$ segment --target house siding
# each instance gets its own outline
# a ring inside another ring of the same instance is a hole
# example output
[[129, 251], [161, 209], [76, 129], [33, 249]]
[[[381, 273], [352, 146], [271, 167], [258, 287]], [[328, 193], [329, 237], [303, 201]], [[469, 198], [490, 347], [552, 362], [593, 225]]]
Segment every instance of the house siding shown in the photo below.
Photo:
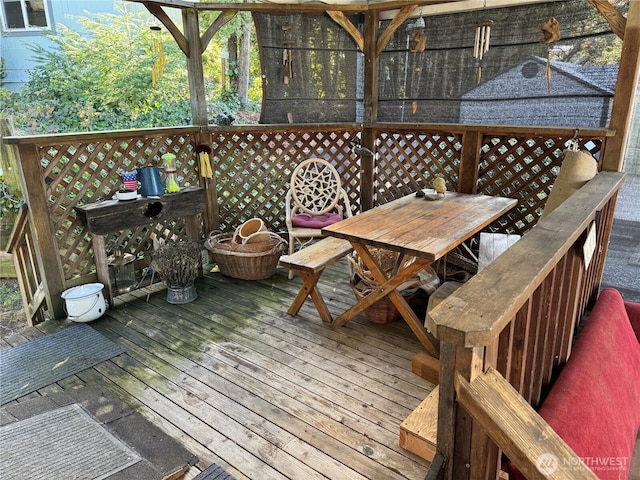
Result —
[[[51, 29], [22, 31], [16, 30], [2, 30], [0, 52], [5, 62], [6, 76], [1, 82], [1, 86], [9, 90], [18, 91], [29, 78], [28, 71], [38, 66], [30, 48], [34, 46], [40, 46], [46, 49], [52, 48], [54, 44], [47, 36], [56, 34], [56, 25], [62, 24], [74, 31], [83, 32], [82, 28], [76, 17], [99, 13], [116, 13], [116, 7], [123, 5], [123, 1], [113, 0], [93, 0], [89, 1], [67, 0], [48, 0], [49, 15]], [[144, 7], [126, 2], [127, 10], [138, 10]]]

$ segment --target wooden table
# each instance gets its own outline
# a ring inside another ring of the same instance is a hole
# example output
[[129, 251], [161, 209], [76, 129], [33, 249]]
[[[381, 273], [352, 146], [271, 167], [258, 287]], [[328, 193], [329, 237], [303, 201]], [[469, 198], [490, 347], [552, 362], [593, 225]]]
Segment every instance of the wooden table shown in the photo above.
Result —
[[[334, 320], [334, 325], [341, 326], [378, 300], [388, 296], [417, 337], [431, 355], [438, 356], [437, 349], [430, 340], [424, 327], [424, 322], [419, 319], [396, 288], [488, 225], [516, 204], [516, 199], [449, 192], [435, 201], [417, 197], [413, 194], [372, 209], [322, 229], [323, 234], [348, 240], [379, 284], [378, 288]], [[369, 247], [377, 247], [394, 251], [400, 254], [392, 273], [387, 278], [369, 251]], [[415, 256], [417, 260], [405, 267], [401, 266], [407, 256]]]
[[109, 272], [105, 237], [112, 232], [131, 229], [184, 217], [187, 236], [196, 241], [200, 241], [200, 225], [197, 215], [204, 211], [206, 204], [205, 189], [198, 187], [184, 187], [178, 193], [166, 194], [159, 197], [140, 197], [135, 200], [128, 201], [108, 200], [76, 207], [80, 221], [92, 234], [92, 244], [98, 282], [105, 284], [110, 308], [113, 308], [113, 294]]

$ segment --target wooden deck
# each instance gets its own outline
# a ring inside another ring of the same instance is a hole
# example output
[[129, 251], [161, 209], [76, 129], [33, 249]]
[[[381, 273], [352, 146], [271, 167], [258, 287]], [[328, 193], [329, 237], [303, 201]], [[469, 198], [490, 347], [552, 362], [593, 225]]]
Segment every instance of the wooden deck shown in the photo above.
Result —
[[[429, 393], [433, 386], [411, 372], [411, 357], [424, 349], [404, 322], [382, 325], [372, 324], [361, 314], [342, 328], [323, 323], [309, 300], [296, 318], [285, 313], [301, 282], [299, 278], [287, 281], [287, 271], [280, 268], [272, 279], [252, 282], [229, 279], [218, 273], [208, 273], [197, 282], [198, 300], [185, 305], [172, 305], [165, 302], [166, 290], [154, 286], [147, 302], [145, 288], [116, 298], [116, 307], [90, 325], [123, 347], [126, 353], [33, 394], [27, 398], [91, 383], [105, 386], [199, 457], [200, 462], [186, 474], [187, 480], [215, 461], [237, 479], [377, 479], [424, 479], [429, 464], [398, 446], [399, 425]], [[326, 271], [319, 284], [331, 312], [336, 316], [355, 302], [349, 286], [345, 259]], [[49, 322], [2, 341], [0, 347], [4, 349], [61, 327], [58, 322]]]

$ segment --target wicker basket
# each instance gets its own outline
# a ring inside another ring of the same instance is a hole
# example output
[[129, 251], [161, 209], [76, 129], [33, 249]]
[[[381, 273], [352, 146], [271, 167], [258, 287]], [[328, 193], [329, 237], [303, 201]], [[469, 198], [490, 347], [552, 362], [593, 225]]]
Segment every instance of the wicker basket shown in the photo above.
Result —
[[[364, 313], [371, 322], [381, 324], [391, 323], [400, 320], [402, 316], [388, 296], [385, 296], [365, 309]], [[366, 296], [368, 292], [364, 284], [356, 276], [350, 280], [349, 284], [357, 300], [359, 301]], [[416, 296], [418, 288], [400, 292], [407, 302], [411, 303]]]
[[240, 244], [232, 241], [233, 235], [212, 232], [205, 243], [205, 248], [210, 251], [216, 264], [223, 275], [244, 280], [260, 280], [270, 278], [275, 272], [281, 255], [288, 243], [276, 234], [271, 233], [268, 241], [244, 244]]

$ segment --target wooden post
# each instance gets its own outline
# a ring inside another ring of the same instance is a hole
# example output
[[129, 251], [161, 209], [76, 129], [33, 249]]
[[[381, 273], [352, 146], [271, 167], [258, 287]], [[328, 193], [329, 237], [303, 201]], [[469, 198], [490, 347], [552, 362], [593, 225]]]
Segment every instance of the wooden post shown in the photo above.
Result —
[[37, 267], [40, 271], [45, 288], [45, 296], [47, 304], [51, 310], [51, 315], [55, 318], [62, 318], [66, 316], [63, 301], [60, 295], [65, 289], [64, 273], [50, 213], [47, 208], [48, 200], [45, 183], [40, 166], [40, 158], [34, 144], [29, 145], [19, 145], [19, 160], [17, 164], [22, 182], [23, 195], [29, 208], [28, 212], [37, 258]]
[[194, 9], [183, 9], [182, 13], [184, 33], [189, 46], [189, 54], [186, 60], [187, 65], [191, 107], [193, 125], [208, 125], [208, 116], [206, 99], [204, 85], [204, 77], [202, 61], [202, 51], [199, 30], [198, 10]]
[[608, 139], [603, 157], [603, 170], [610, 171], [623, 171], [624, 156], [633, 106], [633, 102], [640, 69], [640, 1], [630, 1], [624, 38], [617, 79], [610, 123], [609, 127], [616, 130], [616, 135]]
[[[364, 55], [364, 125], [361, 144], [375, 153], [375, 135], [369, 126], [377, 121], [378, 109], [378, 80], [379, 60], [376, 54], [376, 40], [378, 31], [379, 15], [378, 11], [366, 11], [365, 16]], [[374, 180], [375, 157], [361, 156], [361, 175], [360, 180], [361, 184], [360, 199], [361, 211], [365, 211], [374, 207], [374, 192], [373, 188]]]
[[478, 169], [480, 150], [482, 146], [483, 137], [481, 133], [477, 131], [470, 130], [463, 134], [462, 144], [461, 161], [459, 169], [459, 177], [458, 186], [459, 192], [477, 194]]
[[[468, 478], [472, 441], [472, 418], [457, 405], [455, 390], [455, 379], [457, 374], [460, 374], [470, 382], [483, 372], [483, 366], [484, 348], [479, 347], [466, 349], [447, 342], [442, 342], [440, 346], [440, 353], [441, 369], [440, 373], [437, 438], [437, 453], [443, 456], [445, 460], [442, 473], [445, 480]], [[435, 476], [436, 471], [428, 473]]]

